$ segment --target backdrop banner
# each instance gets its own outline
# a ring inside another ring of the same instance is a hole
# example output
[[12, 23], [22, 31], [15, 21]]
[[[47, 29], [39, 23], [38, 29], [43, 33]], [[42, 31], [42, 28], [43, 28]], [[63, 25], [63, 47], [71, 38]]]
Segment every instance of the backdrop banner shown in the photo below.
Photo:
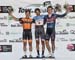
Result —
[[[26, 9], [30, 9], [31, 11], [31, 17], [32, 19], [35, 15], [35, 12], [34, 12], [36, 8], [39, 8], [41, 10], [41, 14], [44, 15], [48, 14], [47, 13], [47, 7], [49, 6], [53, 6], [54, 9], [57, 8], [61, 10], [59, 10], [55, 13], [59, 14], [63, 14], [65, 11], [65, 5], [68, 4], [70, 5], [71, 12], [68, 13], [65, 17], [61, 18], [57, 18], [56, 20], [55, 31], [56, 31], [55, 36], [56, 34], [55, 43], [55, 50], [54, 54], [55, 58], [33, 58], [35, 59], [31, 58], [29, 60], [51, 60], [49, 59], [54, 60], [75, 60], [75, 0], [61, 0], [63, 1], [59, 0], [17, 0], [19, 1], [15, 0], [0, 0], [0, 60], [26, 60], [28, 59], [21, 59], [23, 55], [24, 57], [25, 52], [23, 50], [23, 43], [22, 36], [23, 30], [22, 25], [18, 22], [20, 21], [15, 21], [8, 13], [10, 9], [15, 17], [16, 16], [18, 18], [26, 17], [25, 16], [25, 11]], [[32, 48], [33, 52], [32, 50], [32, 56], [35, 57], [37, 56], [36, 46], [35, 33], [35, 27], [33, 23], [32, 28], [32, 46], [33, 50]], [[47, 56], [49, 53], [46, 47], [45, 46], [45, 51], [44, 55], [47, 57]], [[29, 50], [29, 46], [27, 43], [27, 55], [28, 57], [30, 53]], [[41, 48], [42, 46], [40, 42], [40, 53], [42, 53], [42, 48]], [[44, 28], [46, 32], [46, 23], [44, 27]], [[61, 9], [58, 7], [57, 4], [61, 6]], [[51, 39], [49, 42], [49, 43], [51, 47]], [[41, 42], [41, 39], [40, 41]]]

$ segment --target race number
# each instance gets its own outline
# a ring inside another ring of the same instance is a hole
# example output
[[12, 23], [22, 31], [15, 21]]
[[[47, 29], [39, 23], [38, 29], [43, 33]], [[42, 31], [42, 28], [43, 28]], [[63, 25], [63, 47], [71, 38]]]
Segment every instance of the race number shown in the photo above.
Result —
[[36, 25], [43, 25], [44, 23], [43, 19], [40, 19], [35, 21]]

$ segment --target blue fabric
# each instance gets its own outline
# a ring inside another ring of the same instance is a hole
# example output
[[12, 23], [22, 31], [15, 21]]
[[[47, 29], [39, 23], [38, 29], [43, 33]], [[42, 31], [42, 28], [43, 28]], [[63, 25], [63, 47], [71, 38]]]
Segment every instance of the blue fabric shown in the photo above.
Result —
[[44, 16], [44, 21], [47, 22], [47, 28], [55, 28], [55, 27], [56, 18], [60, 17], [59, 18], [63, 17], [68, 13], [65, 13], [61, 15], [57, 14], [53, 14], [49, 17], [48, 15]]
[[[40, 20], [44, 23], [44, 15], [41, 15], [33, 17], [33, 23], [35, 23], [39, 21]], [[43, 24], [43, 25], [44, 25], [45, 24]]]

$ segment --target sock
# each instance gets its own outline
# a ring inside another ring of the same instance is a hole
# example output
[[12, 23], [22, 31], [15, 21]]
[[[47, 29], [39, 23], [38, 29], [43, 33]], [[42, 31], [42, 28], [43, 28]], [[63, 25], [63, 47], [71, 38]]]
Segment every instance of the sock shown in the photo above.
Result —
[[51, 52], [49, 52], [49, 56], [51, 56]]
[[51, 52], [54, 53], [54, 51]]
[[24, 55], [26, 55], [26, 51], [24, 51]]
[[42, 51], [42, 55], [44, 55], [44, 51]]
[[30, 51], [30, 55], [32, 55], [32, 51]]
[[40, 55], [39, 52], [39, 50], [37, 50], [37, 54]]

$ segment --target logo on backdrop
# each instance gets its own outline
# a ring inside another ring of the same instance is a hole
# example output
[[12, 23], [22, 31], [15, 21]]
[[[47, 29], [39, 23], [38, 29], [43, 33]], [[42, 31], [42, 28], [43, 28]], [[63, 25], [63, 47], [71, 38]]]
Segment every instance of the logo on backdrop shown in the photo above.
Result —
[[0, 45], [0, 52], [12, 52], [12, 45]]
[[7, 39], [0, 39], [0, 43], [5, 42], [7, 42]]
[[65, 29], [61, 31], [57, 31], [56, 34], [56, 35], [60, 35], [69, 34], [69, 32]]
[[65, 38], [56, 38], [56, 42], [57, 41], [67, 42], [69, 40]]
[[6, 16], [1, 17], [0, 15], [0, 20], [7, 20], [7, 16]]
[[68, 44], [67, 47], [68, 50], [71, 51], [75, 51], [75, 44]]
[[6, 31], [5, 34], [8, 35], [21, 35], [23, 33], [19, 32], [15, 32], [11, 31], [10, 33], [10, 31]]
[[11, 27], [22, 27], [22, 25], [18, 23], [14, 24], [11, 24]]
[[75, 38], [71, 38], [69, 39], [71, 42], [75, 42]]
[[75, 34], [75, 30], [70, 30], [70, 34]]
[[12, 12], [13, 10], [11, 6], [0, 6], [0, 13], [8, 13], [10, 9]]
[[0, 26], [3, 27], [7, 27], [8, 25], [4, 23], [0, 23]]
[[15, 38], [17, 39], [12, 39], [8, 41], [11, 43], [18, 43], [22, 42], [22, 38]]
[[66, 23], [66, 26], [75, 26], [75, 23]]

